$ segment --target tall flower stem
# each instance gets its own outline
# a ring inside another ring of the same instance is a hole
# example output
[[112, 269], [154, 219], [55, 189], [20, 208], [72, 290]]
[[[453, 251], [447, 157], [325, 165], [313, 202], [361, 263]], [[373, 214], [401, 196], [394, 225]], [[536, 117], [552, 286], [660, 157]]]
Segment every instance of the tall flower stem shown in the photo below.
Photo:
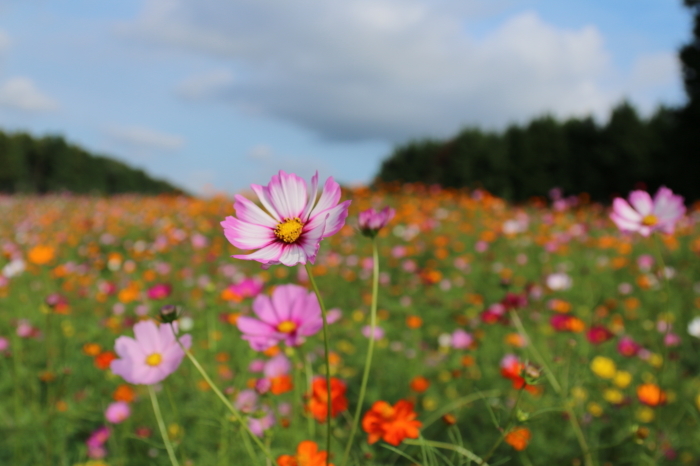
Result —
[[308, 262], [305, 265], [309, 280], [316, 295], [322, 312], [323, 329], [325, 356], [326, 379], [327, 387], [327, 428], [326, 449], [327, 453], [326, 460], [326, 464], [328, 464], [331, 456], [331, 418], [332, 410], [331, 387], [330, 360], [329, 339], [328, 335], [327, 312], [321, 295]]
[[148, 384], [148, 389], [158, 426], [164, 443], [172, 466], [180, 466], [174, 452], [172, 445], [168, 437], [166, 428], [162, 416], [157, 398], [152, 386]]
[[482, 458], [482, 462], [488, 461], [495, 452], [498, 447], [503, 441], [507, 435], [510, 429], [512, 422], [514, 419], [522, 393], [524, 389], [524, 385], [522, 388], [518, 390], [516, 400], [512, 408], [505, 426], [503, 429], [501, 436], [497, 440], [487, 454]]
[[376, 319], [379, 282], [379, 261], [376, 237], [372, 238], [373, 260], [372, 300], [371, 303], [370, 326], [371, 326], [370, 335], [359, 396], [351, 430], [343, 456], [342, 460], [340, 464], [344, 466], [348, 460], [354, 437], [358, 427], [360, 418], [372, 361], [375, 338]]
[[238, 411], [223, 394], [208, 375], [196, 358], [192, 354], [180, 341], [174, 327], [171, 322], [171, 328], [175, 337], [176, 341], [185, 354], [214, 392], [232, 414], [238, 423], [239, 422], [244, 430], [250, 435], [266, 456], [274, 462], [274, 458], [270, 452], [261, 441], [259, 437], [252, 432], [245, 420]]
[[[545, 369], [545, 373], [550, 384], [557, 394], [561, 396], [565, 395], [562, 390], [561, 386], [557, 380], [543, 356], [533, 344], [521, 320], [516, 312], [511, 311], [510, 314], [512, 320], [518, 331], [523, 337], [529, 350], [540, 365]], [[573, 408], [568, 408], [566, 411], [580, 447], [584, 456], [584, 464], [587, 466], [594, 466], [594, 460]]]

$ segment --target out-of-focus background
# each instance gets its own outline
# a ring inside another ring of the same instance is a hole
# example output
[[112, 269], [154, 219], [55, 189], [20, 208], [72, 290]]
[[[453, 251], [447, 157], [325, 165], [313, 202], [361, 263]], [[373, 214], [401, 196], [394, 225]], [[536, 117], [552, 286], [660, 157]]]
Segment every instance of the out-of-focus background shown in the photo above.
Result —
[[[346, 184], [367, 184], [376, 179], [433, 182], [448, 186], [481, 186], [501, 196], [515, 200], [545, 193], [552, 185], [605, 200], [642, 184], [649, 188], [666, 183], [691, 199], [700, 195], [689, 173], [696, 173], [698, 143], [690, 136], [699, 121], [689, 101], [697, 86], [698, 36], [692, 33], [697, 0], [572, 1], [550, 0], [353, 0], [338, 1], [214, 0], [0, 0], [0, 190], [4, 192], [119, 192], [130, 191], [157, 192], [174, 187], [195, 195], [240, 191], [252, 182], [265, 183], [278, 168], [309, 176], [315, 169]], [[89, 160], [87, 154], [105, 155], [167, 183], [158, 183], [115, 162]]]

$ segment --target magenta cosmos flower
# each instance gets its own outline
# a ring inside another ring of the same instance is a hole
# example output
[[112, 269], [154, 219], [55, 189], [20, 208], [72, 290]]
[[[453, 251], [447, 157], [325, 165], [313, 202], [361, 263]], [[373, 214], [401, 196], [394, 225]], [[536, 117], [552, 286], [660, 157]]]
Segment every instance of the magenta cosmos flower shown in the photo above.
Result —
[[341, 192], [339, 185], [330, 176], [326, 181], [321, 194], [317, 200], [318, 173], [312, 177], [310, 196], [308, 195], [306, 181], [294, 174], [289, 174], [282, 171], [273, 177], [267, 186], [251, 185], [264, 210], [241, 195], [236, 195], [234, 206], [238, 218], [228, 216], [221, 224], [224, 229], [224, 233], [229, 242], [238, 248], [246, 250], [258, 250], [250, 254], [231, 256], [239, 259], [254, 260], [262, 263], [264, 267], [277, 264], [291, 266], [299, 264], [314, 263], [321, 239], [336, 234], [343, 226], [348, 213], [349, 201], [339, 203]]
[[376, 235], [380, 229], [384, 228], [395, 215], [395, 209], [386, 206], [382, 211], [376, 211], [375, 209], [371, 208], [360, 213], [358, 219], [359, 227], [362, 233], [366, 236], [372, 237]]
[[253, 310], [259, 319], [242, 316], [237, 321], [237, 326], [243, 334], [242, 338], [248, 341], [252, 349], [259, 351], [263, 351], [283, 341], [289, 346], [297, 346], [303, 343], [306, 337], [316, 334], [323, 326], [321, 311], [317, 298], [313, 292], [309, 292], [303, 287], [296, 285], [289, 284], [276, 287], [271, 297], [260, 295], [253, 302]]
[[674, 195], [670, 189], [662, 186], [657, 192], [653, 199], [647, 192], [639, 190], [632, 191], [629, 196], [629, 203], [621, 198], [615, 198], [613, 202], [613, 210], [610, 217], [620, 230], [639, 233], [647, 238], [653, 231], [660, 230], [666, 233], [673, 233], [676, 223], [684, 214], [686, 210], [682, 196]]
[[[163, 380], [177, 369], [185, 356], [184, 352], [175, 339], [172, 328], [166, 324], [158, 325], [152, 321], [142, 321], [133, 326], [135, 338], [120, 336], [115, 343], [115, 350], [119, 358], [111, 362], [111, 369], [113, 373], [123, 377], [128, 383], [149, 385], [157, 383]], [[191, 342], [191, 335], [184, 335], [179, 338], [184, 347], [189, 349]]]

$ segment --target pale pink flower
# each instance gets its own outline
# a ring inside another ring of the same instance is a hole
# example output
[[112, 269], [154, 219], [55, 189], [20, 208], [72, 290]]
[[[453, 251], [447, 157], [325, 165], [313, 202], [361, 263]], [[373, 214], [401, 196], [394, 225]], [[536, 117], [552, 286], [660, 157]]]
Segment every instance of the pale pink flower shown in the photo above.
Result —
[[612, 212], [609, 216], [621, 231], [636, 232], [646, 237], [655, 231], [659, 230], [665, 233], [673, 233], [676, 223], [684, 214], [686, 209], [683, 203], [683, 197], [674, 195], [670, 189], [662, 186], [657, 192], [653, 199], [646, 191], [637, 190], [630, 193], [628, 202], [621, 198], [614, 198]]
[[[176, 341], [171, 326], [167, 324], [158, 325], [151, 320], [138, 322], [133, 327], [135, 338], [120, 336], [115, 343], [115, 351], [119, 357], [111, 362], [111, 369], [113, 373], [122, 377], [129, 383], [151, 385], [163, 380], [178, 368], [185, 354]], [[183, 335], [178, 338], [186, 349], [191, 346], [191, 335]]]
[[115, 424], [121, 423], [125, 420], [131, 415], [131, 411], [128, 403], [122, 401], [118, 401], [110, 404], [107, 408], [105, 412], [105, 416], [108, 422]]
[[466, 349], [470, 347], [473, 342], [473, 337], [467, 332], [461, 329], [456, 329], [451, 336], [451, 344], [453, 348], [458, 349]]
[[299, 285], [288, 284], [276, 287], [271, 297], [263, 294], [257, 296], [253, 303], [252, 307], [258, 319], [245, 316], [240, 316], [236, 324], [243, 334], [242, 338], [248, 341], [253, 350], [262, 351], [283, 341], [289, 346], [299, 346], [304, 342], [306, 337], [316, 334], [323, 326], [321, 311], [316, 295]]
[[340, 187], [330, 176], [326, 181], [321, 194], [317, 200], [318, 172], [312, 177], [311, 188], [311, 196], [307, 195], [307, 183], [295, 174], [290, 174], [280, 171], [278, 175], [273, 176], [268, 186], [250, 185], [265, 210], [242, 196], [236, 194], [234, 207], [238, 218], [230, 216], [220, 223], [229, 242], [238, 248], [246, 250], [258, 249], [251, 254], [232, 256], [236, 258], [261, 262], [264, 267], [277, 264], [291, 266], [299, 264], [314, 263], [322, 239], [334, 235], [344, 226], [351, 200], [339, 203], [341, 195]]

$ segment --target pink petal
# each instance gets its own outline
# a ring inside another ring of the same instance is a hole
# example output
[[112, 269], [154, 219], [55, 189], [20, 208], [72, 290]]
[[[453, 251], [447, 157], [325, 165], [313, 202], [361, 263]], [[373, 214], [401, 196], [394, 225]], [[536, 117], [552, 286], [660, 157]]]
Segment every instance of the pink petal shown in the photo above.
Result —
[[145, 321], [141, 321], [134, 325], [133, 329], [136, 341], [146, 356], [161, 351], [161, 344], [157, 324], [149, 319]]
[[248, 223], [266, 226], [274, 229], [278, 222], [272, 217], [251, 201], [240, 195], [235, 196], [236, 201], [234, 204], [234, 208], [239, 219]]
[[265, 295], [260, 295], [255, 298], [252, 306], [255, 313], [259, 319], [273, 327], [275, 327], [285, 319], [279, 316], [277, 311], [270, 298]]
[[247, 260], [255, 260], [264, 264], [273, 263], [279, 263], [279, 259], [283, 252], [283, 243], [279, 242], [274, 242], [248, 255], [234, 255], [233, 258]]
[[625, 231], [638, 231], [642, 225], [638, 222], [634, 222], [620, 216], [614, 211], [610, 216], [611, 220], [617, 225], [620, 230]]
[[279, 222], [283, 221], [283, 217], [274, 208], [269, 198], [267, 188], [256, 184], [251, 184], [251, 188], [255, 193], [258, 197], [260, 201], [263, 206], [272, 217]]
[[307, 199], [307, 189], [306, 182], [301, 178], [294, 174], [288, 174], [281, 170], [278, 175], [273, 176], [266, 189], [266, 193], [276, 211], [285, 219], [300, 217], [304, 211]]
[[307, 260], [307, 255], [304, 248], [298, 243], [294, 243], [292, 244], [287, 244], [283, 245], [283, 250], [282, 254], [279, 259], [279, 262], [287, 266], [293, 266], [299, 264], [306, 264]]
[[639, 190], [635, 190], [630, 193], [629, 197], [630, 203], [639, 214], [643, 217], [652, 213], [653, 207], [653, 203], [651, 197], [648, 192]]
[[620, 198], [615, 198], [613, 202], [612, 210], [617, 216], [629, 221], [640, 223], [642, 219], [642, 215], [641, 215], [630, 206], [624, 199]]
[[131, 360], [138, 360], [145, 359], [146, 355], [140, 345], [132, 338], [125, 336], [120, 336], [115, 342], [115, 351], [120, 358]]
[[309, 215], [309, 219], [314, 217], [331, 208], [336, 206], [341, 196], [341, 191], [340, 186], [336, 183], [332, 177], [329, 177], [324, 184], [323, 190], [317, 204], [311, 211]]
[[224, 233], [229, 242], [238, 248], [244, 250], [264, 248], [276, 240], [273, 230], [269, 227], [245, 222], [230, 216], [220, 223], [224, 229]]
[[312, 178], [311, 183], [311, 187], [309, 199], [306, 207], [305, 208], [301, 218], [304, 220], [309, 218], [309, 215], [315, 204], [318, 197], [318, 191], [317, 193], [318, 185], [318, 170]]
[[349, 206], [352, 201], [346, 201], [331, 209], [324, 212], [328, 214], [325, 225], [323, 236], [323, 238], [331, 236], [337, 233], [344, 226], [348, 213]]

